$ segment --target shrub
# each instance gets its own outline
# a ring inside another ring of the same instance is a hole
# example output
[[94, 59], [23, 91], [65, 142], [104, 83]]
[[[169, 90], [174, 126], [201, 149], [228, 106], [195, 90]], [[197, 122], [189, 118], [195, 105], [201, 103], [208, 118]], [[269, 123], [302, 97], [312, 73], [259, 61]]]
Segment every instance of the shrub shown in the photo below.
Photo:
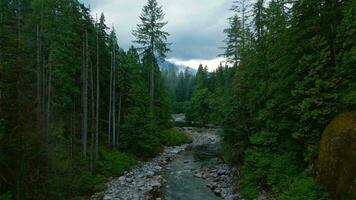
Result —
[[111, 151], [103, 148], [100, 152], [101, 159], [98, 163], [99, 170], [105, 175], [108, 176], [119, 176], [123, 174], [123, 173], [131, 168], [137, 164], [137, 158], [132, 155], [115, 151]]
[[76, 179], [75, 186], [77, 187], [75, 191], [77, 191], [81, 194], [84, 195], [94, 191], [99, 191], [104, 188], [106, 180], [106, 178], [102, 175], [94, 175], [87, 170], [83, 169], [82, 170]]
[[188, 137], [183, 133], [182, 133], [175, 129], [168, 129], [161, 132], [161, 137], [160, 139], [162, 144], [166, 146], [178, 146], [183, 144], [187, 142], [188, 141]]
[[311, 177], [307, 177], [303, 175], [299, 175], [293, 179], [291, 183], [283, 193], [279, 195], [278, 199], [283, 200], [325, 200], [329, 199], [327, 194]]
[[4, 194], [0, 194], [0, 200], [11, 200], [11, 195], [8, 193]]
[[174, 102], [173, 105], [173, 113], [185, 113], [188, 105], [190, 103], [187, 101], [185, 102]]
[[288, 153], [281, 154], [281, 155], [255, 148], [256, 149], [249, 149], [245, 151], [245, 159], [241, 169], [242, 176], [240, 182], [241, 193], [245, 198], [249, 199], [253, 199], [257, 197], [259, 188], [266, 188], [271, 189], [274, 193], [278, 193], [284, 190], [285, 186], [289, 183], [289, 179], [297, 175], [297, 170], [294, 163], [295, 155]]

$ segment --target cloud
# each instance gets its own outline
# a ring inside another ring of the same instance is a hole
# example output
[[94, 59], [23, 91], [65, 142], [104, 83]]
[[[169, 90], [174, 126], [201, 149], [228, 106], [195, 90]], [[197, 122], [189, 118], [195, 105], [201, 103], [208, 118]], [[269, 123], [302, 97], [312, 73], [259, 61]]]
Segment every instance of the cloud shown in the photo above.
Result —
[[[168, 57], [184, 61], [195, 60], [208, 60], [206, 61], [216, 60], [216, 56], [221, 53], [220, 47], [223, 45], [221, 41], [224, 39], [223, 29], [227, 26], [227, 18], [232, 14], [228, 11], [231, 6], [233, 0], [158, 0], [159, 4], [162, 5], [165, 13], [165, 19], [169, 22], [165, 28], [171, 35], [168, 41], [172, 43], [171, 50], [173, 51], [168, 54]], [[81, 0], [86, 6], [90, 5], [93, 15], [104, 12], [108, 26], [114, 25], [118, 35], [120, 45], [125, 49], [131, 46], [133, 38], [131, 30], [135, 29], [137, 24], [140, 23], [139, 18], [142, 8], [146, 4], [147, 0]]]
[[221, 63], [225, 64], [225, 59], [223, 58], [221, 58], [217, 57], [219, 58], [207, 59], [199, 59], [181, 60], [176, 58], [172, 58], [166, 59], [169, 61], [176, 64], [181, 65], [187, 66], [191, 67], [195, 69], [199, 69], [198, 68], [201, 63], [203, 66], [207, 66], [209, 71], [214, 71], [220, 64]]

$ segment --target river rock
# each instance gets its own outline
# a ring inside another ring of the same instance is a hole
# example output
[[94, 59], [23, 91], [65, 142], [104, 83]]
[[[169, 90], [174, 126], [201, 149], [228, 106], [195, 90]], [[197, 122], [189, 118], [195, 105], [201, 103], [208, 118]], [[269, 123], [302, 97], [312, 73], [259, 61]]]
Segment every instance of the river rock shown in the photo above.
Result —
[[175, 158], [177, 154], [186, 149], [187, 145], [184, 145], [176, 147], [166, 147], [162, 154], [152, 160], [148, 162], [142, 162], [135, 168], [130, 171], [125, 172], [123, 176], [116, 178], [109, 178], [106, 191], [100, 193], [94, 194], [91, 198], [91, 200], [143, 200], [154, 199], [159, 198], [160, 192], [164, 180], [161, 175], [156, 175], [164, 169], [160, 166], [167, 164], [166, 160], [171, 160]]
[[233, 186], [232, 177], [234, 173], [236, 170], [224, 164], [219, 164], [212, 167], [207, 167], [200, 170], [202, 171], [195, 171], [195, 172], [194, 176], [200, 178], [206, 179], [209, 183], [206, 186], [216, 195], [226, 200], [232, 200], [239, 199], [238, 195], [234, 190]]

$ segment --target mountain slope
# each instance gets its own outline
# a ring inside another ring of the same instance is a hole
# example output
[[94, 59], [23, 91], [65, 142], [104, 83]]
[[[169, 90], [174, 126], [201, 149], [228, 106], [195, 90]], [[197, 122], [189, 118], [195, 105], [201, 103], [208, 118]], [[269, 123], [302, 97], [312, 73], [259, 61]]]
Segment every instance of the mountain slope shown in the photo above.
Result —
[[197, 70], [187, 66], [182, 65], [178, 65], [174, 63], [170, 62], [166, 60], [160, 60], [158, 63], [162, 71], [166, 70], [167, 71], [174, 71], [178, 73], [183, 72], [187, 69], [191, 74], [195, 75], [197, 72]]

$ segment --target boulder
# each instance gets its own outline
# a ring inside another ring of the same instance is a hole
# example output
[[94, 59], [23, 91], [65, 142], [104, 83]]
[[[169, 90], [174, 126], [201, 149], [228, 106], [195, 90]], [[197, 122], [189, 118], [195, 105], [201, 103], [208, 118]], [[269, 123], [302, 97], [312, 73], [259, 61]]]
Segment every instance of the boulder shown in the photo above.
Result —
[[346, 112], [339, 115], [331, 121], [331, 122], [325, 129], [323, 133], [320, 145], [319, 154], [315, 167], [317, 181], [326, 186], [329, 190], [333, 199], [356, 199], [356, 112]]

